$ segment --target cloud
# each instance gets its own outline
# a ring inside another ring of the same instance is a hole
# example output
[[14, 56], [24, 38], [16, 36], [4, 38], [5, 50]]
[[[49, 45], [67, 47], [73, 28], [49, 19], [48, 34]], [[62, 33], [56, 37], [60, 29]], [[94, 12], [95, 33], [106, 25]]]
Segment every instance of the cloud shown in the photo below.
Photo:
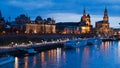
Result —
[[[57, 23], [58, 22], [79, 22], [81, 18], [82, 14], [70, 13], [53, 13], [45, 15], [45, 17], [51, 17], [55, 19]], [[109, 17], [110, 27], [112, 27], [116, 28], [120, 27], [118, 23], [120, 22], [119, 18], [120, 20], [120, 17], [110, 16]], [[103, 20], [103, 15], [90, 15], [91, 17], [91, 23], [95, 28], [95, 22]]]
[[22, 1], [15, 0], [11, 0], [10, 2], [9, 0], [9, 5], [12, 5], [13, 6], [22, 8], [26, 10], [30, 10], [37, 9], [45, 7], [48, 7], [53, 4], [51, 1], [41, 0], [43, 1], [36, 0], [35, 2], [34, 0], [30, 1], [24, 1], [20, 0]]
[[57, 23], [58, 22], [76, 22], [80, 21], [80, 18], [82, 15], [71, 13], [53, 13], [43, 16], [46, 17], [51, 17], [55, 19]]

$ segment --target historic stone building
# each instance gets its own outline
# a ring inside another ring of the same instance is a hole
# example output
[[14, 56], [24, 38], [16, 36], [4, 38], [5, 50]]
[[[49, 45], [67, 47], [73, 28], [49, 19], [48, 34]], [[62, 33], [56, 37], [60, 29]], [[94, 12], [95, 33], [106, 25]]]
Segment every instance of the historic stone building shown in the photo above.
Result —
[[92, 25], [91, 24], [90, 17], [89, 13], [87, 16], [86, 13], [85, 9], [84, 8], [83, 16], [81, 18], [80, 22], [60, 22], [56, 24], [57, 29], [57, 33], [60, 32], [58, 33], [65, 34], [84, 34], [92, 32], [91, 31]]
[[103, 19], [104, 20], [96, 22], [96, 28], [95, 26], [96, 31], [96, 34], [99, 36], [108, 37], [112, 35], [113, 31], [113, 29], [109, 27], [109, 20], [107, 8], [105, 8]]
[[54, 20], [50, 18], [46, 19], [48, 20], [44, 20], [39, 16], [37, 16], [34, 23], [28, 24], [26, 24], [26, 29], [25, 33], [30, 34], [28, 33], [37, 34], [51, 34], [56, 33], [56, 29], [55, 20]]
[[56, 23], [56, 29], [57, 31], [56, 32], [60, 34], [80, 34], [79, 29], [79, 23], [77, 22], [58, 22], [60, 23]]
[[24, 14], [22, 14], [20, 15], [15, 18], [15, 22], [22, 25], [25, 24], [30, 23], [30, 17], [29, 17], [26, 15]]
[[84, 8], [83, 17], [82, 15], [81, 20], [79, 24], [81, 34], [82, 33], [90, 33], [92, 27], [90, 17], [89, 13], [87, 16], [86, 13], [85, 9]]

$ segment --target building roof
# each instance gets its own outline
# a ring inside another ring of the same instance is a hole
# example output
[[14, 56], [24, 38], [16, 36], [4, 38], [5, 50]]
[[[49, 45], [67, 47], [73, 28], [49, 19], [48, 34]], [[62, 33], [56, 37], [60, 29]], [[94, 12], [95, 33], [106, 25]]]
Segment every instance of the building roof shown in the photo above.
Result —
[[102, 20], [103, 21], [98, 21], [95, 23], [105, 23], [109, 24], [109, 22], [106, 22]]
[[56, 23], [56, 28], [60, 30], [62, 30], [67, 27], [68, 28], [77, 28], [75, 27], [79, 26], [79, 22], [58, 22], [60, 23]]
[[95, 23], [103, 23], [103, 19], [102, 21], [98, 21]]
[[79, 26], [79, 22], [58, 22], [60, 23], [56, 23], [56, 26]]

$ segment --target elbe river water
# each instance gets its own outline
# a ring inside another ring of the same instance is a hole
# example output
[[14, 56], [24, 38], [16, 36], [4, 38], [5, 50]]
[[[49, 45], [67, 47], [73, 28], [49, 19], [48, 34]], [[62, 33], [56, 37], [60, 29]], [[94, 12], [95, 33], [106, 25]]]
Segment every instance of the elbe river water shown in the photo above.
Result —
[[15, 62], [10, 63], [2, 66], [0, 66], [0, 68], [120, 68], [120, 41], [105, 41], [107, 42], [102, 42], [102, 44], [100, 45], [96, 45], [86, 46], [78, 48], [70, 49], [59, 48], [53, 49], [46, 51], [41, 52], [35, 55], [29, 56], [19, 57], [15, 57]]

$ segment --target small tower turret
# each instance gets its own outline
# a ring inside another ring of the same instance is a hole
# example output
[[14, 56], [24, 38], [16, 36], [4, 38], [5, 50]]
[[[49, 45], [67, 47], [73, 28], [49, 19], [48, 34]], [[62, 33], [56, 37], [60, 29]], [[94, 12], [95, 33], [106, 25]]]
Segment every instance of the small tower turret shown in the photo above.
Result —
[[108, 19], [108, 13], [107, 8], [105, 8], [104, 13], [103, 21], [106, 22], [108, 22], [109, 17]]
[[81, 22], [86, 22], [86, 10], [84, 8], [83, 12], [83, 16], [81, 18]]

